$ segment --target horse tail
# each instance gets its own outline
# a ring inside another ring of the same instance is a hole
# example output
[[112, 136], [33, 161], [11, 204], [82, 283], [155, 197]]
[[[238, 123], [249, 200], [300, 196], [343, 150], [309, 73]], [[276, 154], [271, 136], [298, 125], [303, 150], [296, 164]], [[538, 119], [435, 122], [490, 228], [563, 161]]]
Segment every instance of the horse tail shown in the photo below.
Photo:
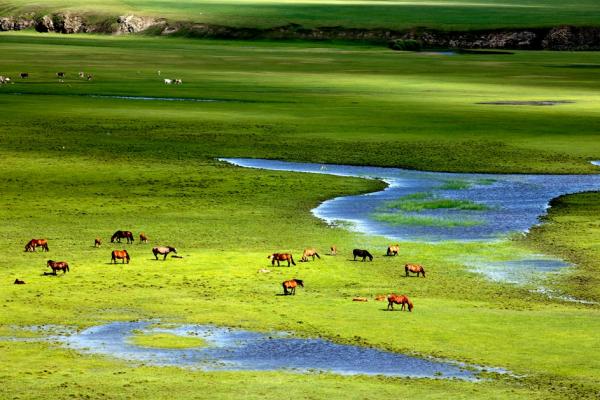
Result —
[[318, 253], [314, 252], [316, 253], [314, 253], [317, 257], [318, 258], [320, 259], [321, 258]]
[[295, 263], [292, 255], [290, 253], [290, 258], [291, 262], [295, 267], [296, 265], [296, 263]]

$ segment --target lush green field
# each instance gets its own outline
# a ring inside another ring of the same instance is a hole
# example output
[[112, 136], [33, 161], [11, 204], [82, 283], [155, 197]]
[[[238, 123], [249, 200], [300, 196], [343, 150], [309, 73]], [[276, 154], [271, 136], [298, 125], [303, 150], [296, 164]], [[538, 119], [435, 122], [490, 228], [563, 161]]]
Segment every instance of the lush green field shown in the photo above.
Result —
[[557, 287], [576, 296], [590, 296], [596, 299], [600, 299], [600, 283], [598, 274], [600, 245], [598, 215], [600, 204], [600, 193], [588, 193], [561, 197], [553, 202], [550, 214], [543, 219], [544, 225], [534, 228], [526, 241], [548, 254], [553, 254], [579, 266], [572, 274], [557, 276], [553, 284]]
[[92, 3], [80, 0], [0, 0], [0, 15], [32, 11], [41, 13], [63, 11], [86, 12], [95, 15], [115, 16], [130, 13], [163, 17], [172, 19], [233, 26], [256, 27], [269, 27], [285, 25], [291, 23], [300, 24], [306, 27], [339, 26], [349, 27], [401, 29], [421, 27], [448, 29], [470, 29], [516, 27], [541, 27], [567, 24], [578, 25], [599, 25], [600, 5], [596, 0], [581, 0], [573, 3], [555, 0], [468, 0], [411, 0], [374, 1], [360, 0], [195, 0], [172, 2], [160, 0], [111, 0]]
[[[511, 56], [409, 54], [362, 46], [186, 41], [171, 39], [42, 36], [3, 33], [0, 37], [0, 74], [14, 77], [15, 84], [0, 86], [0, 221], [0, 247], [6, 250], [0, 269], [0, 336], [32, 336], [21, 328], [42, 323], [84, 327], [108, 321], [155, 318], [168, 322], [200, 322], [262, 330], [280, 329], [352, 343], [507, 368], [520, 377], [502, 377], [480, 383], [285, 373], [207, 373], [170, 368], [136, 367], [106, 358], [83, 356], [48, 343], [0, 341], [0, 397], [43, 398], [51, 397], [258, 398], [375, 398], [380, 397], [457, 398], [594, 398], [599, 391], [598, 307], [551, 300], [522, 288], [487, 282], [454, 259], [514, 253], [514, 244], [402, 244], [400, 257], [382, 257], [388, 241], [326, 226], [308, 213], [319, 202], [335, 196], [381, 189], [382, 183], [357, 179], [240, 169], [214, 161], [217, 156], [252, 156], [323, 162], [358, 163], [441, 170], [567, 172], [593, 172], [588, 160], [598, 158], [598, 69], [577, 67], [581, 64], [600, 64], [600, 54], [521, 53]], [[314, 246], [323, 251], [335, 242], [341, 255], [292, 267], [270, 268], [266, 255], [277, 250], [292, 250], [298, 256], [303, 247]], [[148, 233], [151, 244], [119, 245], [131, 251], [131, 265], [109, 265], [111, 245], [107, 238], [118, 228]], [[352, 303], [351, 298], [392, 292], [408, 293], [415, 302], [414, 313], [385, 312], [382, 302]], [[124, 95], [224, 99], [216, 103], [148, 101], [90, 97], [85, 95]], [[476, 105], [484, 100], [575, 100], [575, 104], [541, 107]], [[155, 261], [150, 251], [152, 244], [174, 245], [184, 258]], [[63, 276], [43, 276], [47, 258], [69, 261], [73, 271]], [[306, 287], [293, 297], [278, 296], [281, 281], [295, 277], [305, 279]], [[404, 278], [401, 266], [407, 261], [424, 263], [428, 269], [427, 279]], [[25, 253], [21, 249], [31, 237], [47, 237], [50, 242], [50, 253]], [[371, 248], [376, 258], [372, 263], [350, 262], [349, 253], [353, 247]], [[164, 77], [182, 78], [182, 86], [164, 86]], [[80, 69], [95, 75], [90, 83], [75, 77]], [[62, 84], [53, 75], [60, 69], [69, 74]], [[106, 241], [99, 250], [92, 246], [97, 235]], [[31, 73], [27, 81], [15, 78], [21, 70]], [[25, 279], [27, 285], [11, 285], [15, 278]], [[577, 295], [594, 296], [592, 287]], [[256, 273], [267, 266], [271, 274]]]

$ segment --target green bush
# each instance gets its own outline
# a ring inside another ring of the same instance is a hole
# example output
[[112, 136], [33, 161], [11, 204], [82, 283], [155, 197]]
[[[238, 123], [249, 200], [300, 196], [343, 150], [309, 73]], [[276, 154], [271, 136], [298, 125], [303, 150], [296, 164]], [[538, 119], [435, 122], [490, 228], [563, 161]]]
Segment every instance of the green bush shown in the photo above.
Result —
[[389, 42], [389, 47], [394, 50], [405, 51], [420, 51], [422, 48], [422, 44], [420, 41], [412, 39], [396, 39]]

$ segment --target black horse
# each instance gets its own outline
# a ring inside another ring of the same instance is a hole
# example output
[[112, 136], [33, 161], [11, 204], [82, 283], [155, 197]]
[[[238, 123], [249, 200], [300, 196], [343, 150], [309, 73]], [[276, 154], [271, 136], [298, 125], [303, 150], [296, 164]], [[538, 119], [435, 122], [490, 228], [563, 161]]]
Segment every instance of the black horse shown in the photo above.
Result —
[[123, 231], [119, 230], [114, 233], [111, 238], [111, 243], [115, 243], [115, 239], [118, 243], [121, 243], [121, 239], [124, 238], [127, 240], [127, 243], [133, 243], [134, 241], [134, 237], [131, 231]]
[[362, 257], [362, 258], [363, 263], [366, 259], [368, 257], [371, 262], [373, 260], [373, 256], [366, 250], [358, 249], [354, 249], [353, 252], [354, 260], [355, 262], [357, 257]]

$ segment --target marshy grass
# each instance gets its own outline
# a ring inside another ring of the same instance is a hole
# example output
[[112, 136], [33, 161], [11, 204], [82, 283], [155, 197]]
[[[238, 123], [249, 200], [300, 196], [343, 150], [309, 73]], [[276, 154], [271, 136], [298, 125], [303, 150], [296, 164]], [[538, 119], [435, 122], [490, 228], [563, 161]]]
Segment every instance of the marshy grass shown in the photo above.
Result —
[[132, 344], [143, 347], [155, 348], [178, 349], [202, 347], [207, 347], [208, 343], [202, 338], [176, 335], [171, 333], [148, 333], [137, 331], [127, 340]]
[[384, 206], [387, 209], [394, 209], [406, 212], [418, 212], [426, 210], [446, 209], [476, 211], [483, 211], [489, 209], [489, 206], [468, 200], [460, 199], [456, 199], [438, 198], [433, 194], [429, 192], [419, 192], [417, 193], [409, 194], [392, 201], [386, 202]]
[[376, 213], [372, 215], [376, 220], [390, 224], [395, 225], [430, 226], [437, 227], [465, 227], [481, 225], [483, 221], [468, 219], [454, 219], [443, 217], [438, 217], [417, 215], [413, 215], [402, 213]]

